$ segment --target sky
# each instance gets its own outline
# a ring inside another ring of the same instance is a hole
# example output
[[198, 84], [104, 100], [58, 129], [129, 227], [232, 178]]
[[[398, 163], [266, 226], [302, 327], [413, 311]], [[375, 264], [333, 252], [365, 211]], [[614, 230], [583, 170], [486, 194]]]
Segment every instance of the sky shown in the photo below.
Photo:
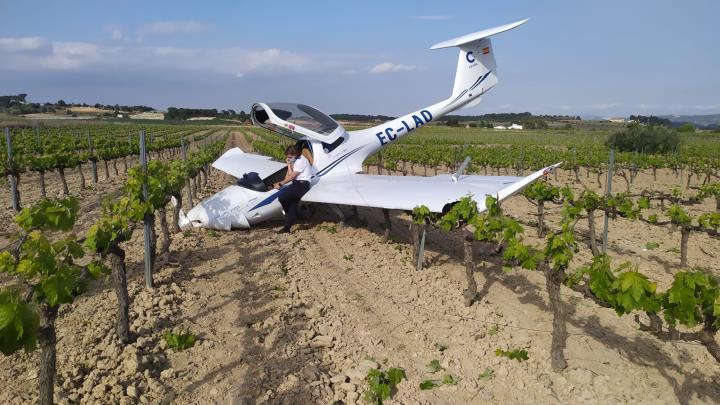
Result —
[[457, 60], [457, 49], [428, 50], [431, 45], [457, 36], [531, 17], [527, 24], [492, 38], [500, 82], [479, 105], [459, 112], [468, 115], [504, 112], [524, 112], [608, 117], [635, 114], [720, 114], [720, 23], [720, 1], [710, 0], [498, 1], [203, 1], [17, 1], [0, 0], [0, 94], [26, 93], [32, 102], [58, 101], [149, 106], [164, 110], [168, 106], [248, 110], [253, 102], [304, 102], [328, 113], [402, 114], [447, 98], [451, 93]]

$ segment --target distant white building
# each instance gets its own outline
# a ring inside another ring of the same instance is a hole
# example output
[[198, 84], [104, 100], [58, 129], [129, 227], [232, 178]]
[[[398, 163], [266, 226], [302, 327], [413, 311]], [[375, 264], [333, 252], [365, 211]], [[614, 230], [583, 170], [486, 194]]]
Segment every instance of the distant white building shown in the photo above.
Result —
[[517, 124], [514, 123], [508, 127], [508, 129], [515, 130], [522, 130], [524, 126]]
[[494, 126], [493, 129], [502, 130], [504, 130], [509, 129], [507, 127], [500, 125], [496, 126]]
[[130, 115], [131, 120], [132, 119], [146, 119], [163, 120], [164, 118], [164, 113], [162, 112], [158, 112], [154, 111], [152, 112], [144, 112], [136, 114]]
[[607, 119], [609, 122], [616, 123], [624, 123], [626, 122], [625, 118], [617, 117], [612, 117]]

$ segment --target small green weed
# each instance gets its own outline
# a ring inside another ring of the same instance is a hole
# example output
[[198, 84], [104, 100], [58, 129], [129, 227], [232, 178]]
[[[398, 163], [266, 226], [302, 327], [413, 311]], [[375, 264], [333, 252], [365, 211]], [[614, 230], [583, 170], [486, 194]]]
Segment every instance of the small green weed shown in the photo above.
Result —
[[427, 366], [428, 371], [432, 373], [434, 373], [441, 370], [443, 370], [445, 369], [441, 366], [439, 361], [435, 359], [431, 361], [430, 362]]
[[494, 372], [492, 369], [488, 368], [486, 368], [484, 372], [479, 375], [478, 379], [486, 381], [492, 380], [494, 377]]
[[364, 398], [366, 402], [378, 405], [382, 405], [384, 400], [388, 399], [392, 395], [396, 385], [400, 383], [406, 376], [404, 369], [400, 368], [391, 368], [386, 372], [374, 369], [369, 371], [366, 379], [369, 389], [364, 392]]
[[524, 349], [515, 349], [506, 351], [499, 348], [495, 352], [496, 356], [506, 357], [510, 359], [520, 361], [524, 361], [529, 359], [528, 351]]
[[168, 346], [176, 350], [180, 350], [181, 351], [193, 347], [196, 341], [196, 338], [194, 334], [190, 332], [185, 332], [177, 333], [169, 331], [166, 331], [162, 336]]
[[457, 385], [461, 380], [457, 378], [450, 374], [445, 374], [442, 379], [433, 379], [425, 380], [420, 383], [420, 390], [428, 390], [445, 385], [451, 386], [452, 385]]
[[318, 225], [317, 229], [323, 231], [327, 232], [331, 234], [335, 234], [337, 233], [337, 229], [335, 225]]

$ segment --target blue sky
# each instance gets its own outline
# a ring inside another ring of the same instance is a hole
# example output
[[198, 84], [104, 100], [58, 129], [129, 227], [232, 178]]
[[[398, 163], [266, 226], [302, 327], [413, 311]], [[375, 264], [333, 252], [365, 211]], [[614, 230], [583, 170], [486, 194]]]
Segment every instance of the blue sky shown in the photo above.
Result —
[[609, 116], [638, 114], [720, 114], [720, 55], [718, 51], [720, 2], [715, 0], [555, 1], [242, 1], [191, 2], [179, 1], [0, 1], [0, 94], [28, 93], [31, 101], [68, 101], [150, 105], [162, 109], [168, 106], [247, 109], [255, 101], [295, 101], [311, 104], [329, 113], [347, 112], [397, 115], [448, 97], [451, 91], [457, 57], [455, 49], [429, 50], [430, 45], [459, 35], [531, 17], [530, 23], [493, 38], [500, 81], [479, 106], [460, 112], [464, 114], [529, 111], [534, 113]]

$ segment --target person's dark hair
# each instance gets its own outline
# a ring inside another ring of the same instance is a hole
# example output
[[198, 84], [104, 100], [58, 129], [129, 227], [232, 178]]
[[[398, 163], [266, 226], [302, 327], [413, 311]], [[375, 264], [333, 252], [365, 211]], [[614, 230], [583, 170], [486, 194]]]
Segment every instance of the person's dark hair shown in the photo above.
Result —
[[301, 153], [300, 152], [298, 148], [294, 145], [289, 145], [291, 146], [286, 147], [285, 152], [286, 157], [287, 155], [300, 156]]

